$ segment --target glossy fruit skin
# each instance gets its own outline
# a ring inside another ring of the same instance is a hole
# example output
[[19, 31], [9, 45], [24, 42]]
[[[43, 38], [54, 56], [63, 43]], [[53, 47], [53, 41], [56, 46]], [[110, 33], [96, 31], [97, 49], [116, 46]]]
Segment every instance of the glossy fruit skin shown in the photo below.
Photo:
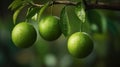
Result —
[[92, 52], [93, 48], [93, 41], [92, 40], [87, 33], [83, 32], [77, 32], [73, 34], [69, 37], [68, 41], [68, 45], [67, 45], [69, 53], [73, 56], [77, 58], [85, 58], [86, 57]]
[[18, 47], [23, 48], [27, 48], [33, 45], [36, 40], [37, 36], [37, 35], [36, 31], [34, 27], [28, 23], [24, 22], [22, 22], [18, 24], [13, 28], [12, 33], [12, 40], [14, 44]]
[[61, 31], [59, 23], [59, 18], [58, 18], [54, 16], [47, 16], [43, 18], [39, 23], [39, 31], [42, 38], [48, 41], [53, 41], [59, 38], [61, 34]]

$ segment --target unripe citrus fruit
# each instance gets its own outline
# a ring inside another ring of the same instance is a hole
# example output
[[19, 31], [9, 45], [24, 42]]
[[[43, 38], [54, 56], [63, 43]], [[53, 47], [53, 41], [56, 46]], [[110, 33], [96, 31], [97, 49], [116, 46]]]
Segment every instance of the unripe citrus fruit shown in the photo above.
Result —
[[22, 22], [18, 24], [13, 28], [12, 33], [12, 40], [14, 44], [18, 47], [22, 48], [26, 48], [32, 46], [36, 40], [37, 35], [36, 31], [33, 26], [28, 23], [24, 22]]
[[73, 56], [79, 58], [83, 58], [87, 56], [92, 52], [93, 48], [93, 41], [92, 40], [87, 33], [83, 32], [77, 32], [73, 34], [69, 37], [68, 42], [68, 47], [67, 45], [69, 53]]
[[54, 16], [48, 16], [44, 18], [40, 21], [39, 26], [39, 28], [40, 34], [42, 38], [48, 41], [52, 41], [58, 39], [56, 38], [60, 37], [61, 33], [61, 30], [59, 24], [59, 18], [58, 18]]

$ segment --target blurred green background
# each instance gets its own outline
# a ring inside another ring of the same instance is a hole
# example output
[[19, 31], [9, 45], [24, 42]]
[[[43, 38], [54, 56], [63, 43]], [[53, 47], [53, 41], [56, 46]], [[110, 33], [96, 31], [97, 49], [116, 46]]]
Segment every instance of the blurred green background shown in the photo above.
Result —
[[[84, 25], [82, 30], [90, 34], [94, 41], [94, 48], [92, 53], [87, 57], [82, 59], [78, 59], [73, 57], [68, 53], [67, 46], [67, 37], [66, 39], [63, 35], [58, 39], [56, 41], [50, 42], [43, 40], [39, 34], [35, 43], [32, 47], [25, 49], [21, 49], [16, 47], [13, 43], [11, 39], [11, 32], [14, 26], [12, 18], [13, 12], [8, 9], [9, 4], [14, 0], [0, 0], [0, 67], [120, 67], [120, 11], [101, 10], [95, 9], [97, 10], [91, 10], [87, 11], [87, 17], [88, 17], [87, 21]], [[80, 25], [79, 21], [74, 12], [74, 7], [70, 6], [66, 8], [67, 9], [70, 21], [71, 29], [72, 30], [71, 33], [73, 33], [79, 31]], [[53, 15], [60, 16], [60, 12], [63, 6], [64, 5], [55, 5], [57, 6], [53, 6]], [[120, 3], [120, 1], [118, 0], [99, 0], [99, 1], [107, 3], [116, 3]], [[24, 9], [19, 16], [18, 19], [20, 21], [24, 21], [25, 19], [25, 14]], [[37, 2], [44, 3], [50, 0], [34, 0]], [[50, 15], [50, 9], [52, 8], [48, 8], [45, 13], [46, 15]], [[34, 22], [32, 23], [36, 29], [37, 33], [38, 32], [37, 25], [38, 24]], [[80, 1], [78, 0], [70, 0], [73, 1]], [[89, 1], [91, 0], [86, 0]]]

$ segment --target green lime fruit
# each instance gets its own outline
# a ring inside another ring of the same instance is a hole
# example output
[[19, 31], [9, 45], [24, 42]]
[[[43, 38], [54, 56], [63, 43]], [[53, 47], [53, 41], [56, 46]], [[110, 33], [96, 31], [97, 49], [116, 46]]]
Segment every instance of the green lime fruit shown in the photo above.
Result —
[[22, 22], [18, 24], [13, 28], [12, 33], [12, 40], [14, 44], [18, 47], [22, 48], [26, 48], [32, 46], [36, 40], [37, 36], [37, 35], [36, 31], [34, 27], [28, 23], [24, 22]]
[[48, 16], [46, 17], [45, 17], [40, 21], [39, 26], [39, 31], [42, 38], [48, 41], [52, 41], [58, 39], [59, 36], [60, 38], [61, 32], [62, 34], [59, 24], [59, 18], [58, 18], [54, 16]]
[[93, 42], [89, 35], [87, 33], [83, 32], [77, 32], [73, 34], [69, 37], [68, 41], [68, 45], [67, 45], [69, 53], [73, 56], [78, 58], [82, 58], [86, 57], [92, 52], [93, 48]]

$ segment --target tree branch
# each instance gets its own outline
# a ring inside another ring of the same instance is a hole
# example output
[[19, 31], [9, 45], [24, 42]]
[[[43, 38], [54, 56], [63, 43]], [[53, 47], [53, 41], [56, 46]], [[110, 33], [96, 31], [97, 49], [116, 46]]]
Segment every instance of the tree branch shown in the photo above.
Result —
[[99, 2], [97, 4], [91, 3], [87, 4], [86, 8], [89, 10], [90, 9], [103, 9], [112, 10], [116, 10], [120, 11], [120, 2], [119, 4], [117, 3], [113, 3], [111, 4]]
[[53, 1], [53, 4], [62, 4], [69, 5], [76, 6], [77, 2], [67, 1]]
[[[120, 11], [120, 2], [119, 4], [117, 3], [118, 4], [114, 3], [110, 4], [107, 3], [97, 2], [97, 4], [95, 3], [87, 3], [85, 4], [86, 10], [97, 9], [103, 9], [112, 10], [116, 10]], [[58, 4], [62, 4], [67, 5], [76, 6], [77, 2], [65, 1], [53, 1], [50, 3], [50, 7], [53, 3], [54, 5]], [[36, 7], [41, 7], [45, 5], [42, 5], [36, 4], [32, 2], [32, 3], [29, 4]]]

